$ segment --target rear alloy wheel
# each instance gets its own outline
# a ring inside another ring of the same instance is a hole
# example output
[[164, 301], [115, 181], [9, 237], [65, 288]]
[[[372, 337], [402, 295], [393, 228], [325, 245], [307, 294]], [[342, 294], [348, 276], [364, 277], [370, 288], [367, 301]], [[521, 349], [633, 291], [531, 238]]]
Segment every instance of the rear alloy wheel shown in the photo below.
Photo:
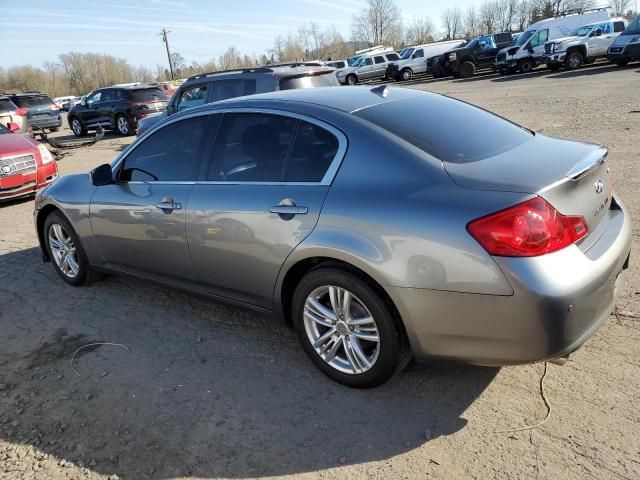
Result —
[[574, 70], [580, 68], [584, 63], [584, 58], [582, 54], [578, 51], [574, 51], [569, 53], [565, 59], [565, 68], [569, 70]]
[[52, 213], [46, 218], [43, 229], [45, 244], [49, 257], [52, 261], [57, 272], [64, 281], [74, 286], [80, 286], [84, 284], [88, 278], [89, 274], [89, 265], [78, 237], [69, 222], [60, 212], [57, 211]]
[[70, 127], [75, 136], [82, 136], [86, 134], [86, 131], [82, 125], [82, 124], [78, 118], [74, 117], [73, 117], [70, 122]]
[[128, 120], [125, 115], [119, 114], [116, 118], [116, 126], [119, 133], [124, 136], [127, 136], [131, 134], [131, 129], [130, 124]]
[[472, 77], [475, 73], [475, 66], [473, 62], [467, 60], [467, 61], [462, 62], [459, 68], [459, 72], [461, 77], [463, 78], [467, 78]]
[[358, 82], [356, 75], [352, 74], [351, 74], [347, 76], [346, 81], [347, 84], [353, 86], [357, 84]]
[[306, 352], [317, 367], [334, 380], [346, 385], [359, 388], [369, 388], [379, 385], [391, 377], [401, 362], [401, 339], [391, 314], [385, 303], [368, 284], [357, 276], [342, 270], [333, 268], [319, 268], [307, 274], [301, 281], [294, 294], [292, 311], [295, 330]]
[[519, 69], [521, 73], [528, 73], [532, 71], [534, 67], [534, 63], [531, 59], [526, 59], [521, 61], [519, 65]]
[[409, 69], [404, 69], [401, 73], [401, 77], [403, 81], [407, 81], [411, 80], [412, 76], [412, 71]]

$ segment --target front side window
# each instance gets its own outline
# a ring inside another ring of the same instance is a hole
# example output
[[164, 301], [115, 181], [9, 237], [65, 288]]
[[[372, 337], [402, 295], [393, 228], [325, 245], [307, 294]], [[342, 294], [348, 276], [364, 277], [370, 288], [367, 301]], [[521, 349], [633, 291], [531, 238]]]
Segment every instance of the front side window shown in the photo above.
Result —
[[388, 61], [395, 61], [400, 59], [399, 55], [396, 53], [390, 53], [386, 55]]
[[97, 103], [101, 102], [102, 92], [97, 92], [87, 98], [86, 103], [86, 104], [90, 106]]
[[367, 58], [360, 64], [367, 66], [372, 65], [373, 63], [371, 58]]
[[119, 181], [123, 182], [134, 181], [195, 181], [205, 141], [210, 116], [205, 115], [185, 119], [172, 123], [158, 130], [144, 140], [126, 157], [119, 175]]
[[584, 26], [577, 29], [573, 34], [573, 35], [581, 37], [583, 37], [589, 34], [593, 28], [593, 25], [587, 25], [589, 26]]
[[600, 29], [602, 35], [606, 34], [611, 33], [610, 23], [606, 22], [608, 23], [605, 23], [598, 25], [597, 29]]
[[202, 85], [186, 90], [181, 93], [177, 108], [179, 112], [185, 110], [192, 108], [205, 104], [207, 99], [207, 89], [206, 85]]
[[533, 48], [545, 43], [548, 39], [548, 29], [546, 29], [538, 32], [538, 34], [533, 37], [530, 42], [530, 46]]
[[519, 47], [525, 45], [528, 40], [535, 34], [535, 30], [528, 30], [518, 36], [515, 45]]
[[414, 58], [424, 58], [424, 51], [423, 49], [420, 49], [416, 50], [415, 55], [414, 53]]
[[613, 23], [613, 28], [615, 33], [623, 32], [625, 28], [625, 23], [621, 21], [617, 21]]
[[269, 182], [277, 182], [282, 181], [284, 174], [285, 162], [298, 120], [288, 117], [277, 115], [258, 113], [229, 113], [224, 115], [217, 137], [212, 160], [207, 177], [210, 181]]

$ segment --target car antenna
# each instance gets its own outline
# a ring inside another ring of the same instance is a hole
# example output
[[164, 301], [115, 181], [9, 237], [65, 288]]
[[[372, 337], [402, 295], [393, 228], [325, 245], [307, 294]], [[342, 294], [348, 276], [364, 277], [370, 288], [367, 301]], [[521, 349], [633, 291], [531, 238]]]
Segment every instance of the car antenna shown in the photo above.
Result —
[[375, 87], [371, 89], [371, 92], [382, 97], [382, 98], [386, 98], [389, 94], [389, 90], [386, 85], [380, 85], [382, 86]]

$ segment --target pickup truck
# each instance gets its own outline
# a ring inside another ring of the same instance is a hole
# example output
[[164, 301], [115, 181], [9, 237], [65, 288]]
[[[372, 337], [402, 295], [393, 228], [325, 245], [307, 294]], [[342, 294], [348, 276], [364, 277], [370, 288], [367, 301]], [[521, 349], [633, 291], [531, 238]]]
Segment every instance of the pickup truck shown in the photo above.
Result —
[[473, 39], [463, 46], [456, 48], [445, 53], [440, 57], [429, 63], [430, 71], [434, 77], [453, 76], [465, 78], [473, 76], [477, 70], [484, 68], [490, 67], [493, 63], [497, 53], [501, 49], [510, 45], [513, 41], [513, 35], [508, 32], [499, 33], [479, 36]]

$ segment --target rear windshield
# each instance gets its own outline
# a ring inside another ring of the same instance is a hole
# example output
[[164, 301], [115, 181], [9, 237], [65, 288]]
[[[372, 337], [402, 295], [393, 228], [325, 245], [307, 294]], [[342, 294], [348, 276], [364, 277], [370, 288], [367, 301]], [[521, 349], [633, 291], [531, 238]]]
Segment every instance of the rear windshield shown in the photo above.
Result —
[[7, 99], [0, 99], [0, 112], [3, 112], [16, 110], [16, 106], [11, 100]]
[[317, 75], [307, 75], [300, 77], [294, 77], [284, 78], [280, 80], [280, 90], [322, 87], [333, 86], [339, 86], [337, 78], [334, 72], [332, 71], [328, 73]]
[[13, 103], [20, 107], [24, 107], [26, 108], [30, 107], [47, 106], [54, 104], [52, 100], [46, 96], [38, 96], [26, 97], [20, 96], [14, 98]]
[[627, 27], [621, 35], [636, 35], [640, 34], [640, 16], [637, 16]]
[[148, 89], [140, 89], [130, 90], [131, 99], [137, 102], [141, 102], [168, 101], [168, 97], [160, 89], [156, 88], [152, 88]]
[[451, 163], [467, 163], [485, 159], [509, 150], [531, 139], [533, 134], [519, 126], [491, 113], [463, 102], [446, 97], [432, 94], [426, 94], [420, 97], [384, 103], [355, 112], [354, 114], [394, 134], [440, 160]]

